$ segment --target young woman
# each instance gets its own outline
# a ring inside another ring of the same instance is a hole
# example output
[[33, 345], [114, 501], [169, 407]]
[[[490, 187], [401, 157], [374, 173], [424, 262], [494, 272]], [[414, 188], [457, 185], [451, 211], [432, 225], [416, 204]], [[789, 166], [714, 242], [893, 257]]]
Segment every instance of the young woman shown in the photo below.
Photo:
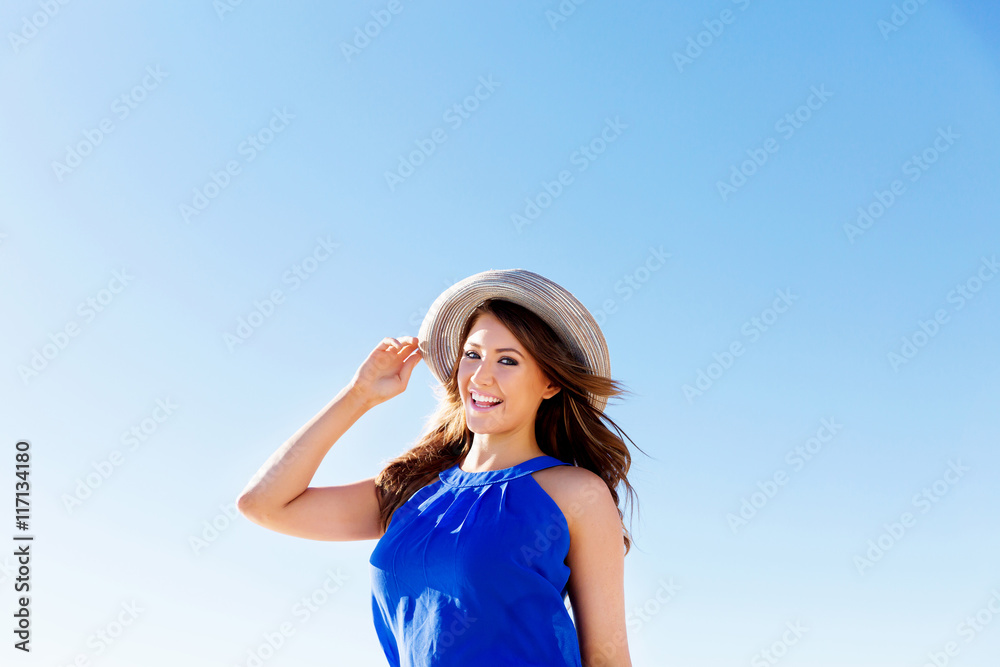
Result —
[[[238, 509], [253, 522], [281, 533], [317, 540], [378, 540], [370, 559], [373, 616], [379, 640], [391, 666], [631, 665], [626, 634], [623, 585], [624, 557], [631, 545], [619, 504], [619, 484], [632, 500], [634, 492], [626, 477], [632, 458], [623, 440], [602, 423], [625, 435], [602, 411], [609, 397], [625, 393], [611, 375], [605, 338], [588, 310], [564, 288], [535, 273], [516, 269], [478, 273], [447, 289], [432, 305], [416, 337], [383, 338], [339, 395], [271, 456], [238, 498]], [[445, 389], [439, 406], [418, 444], [388, 464], [377, 476], [343, 486], [308, 486], [327, 451], [364, 412], [402, 392], [421, 357]]]

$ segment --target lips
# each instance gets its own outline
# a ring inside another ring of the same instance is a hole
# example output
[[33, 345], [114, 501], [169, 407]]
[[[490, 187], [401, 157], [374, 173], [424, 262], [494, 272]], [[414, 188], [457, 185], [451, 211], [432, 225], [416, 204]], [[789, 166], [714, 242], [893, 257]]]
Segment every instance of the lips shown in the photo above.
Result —
[[495, 402], [491, 401], [479, 402], [474, 399], [472, 393], [470, 393], [469, 398], [470, 405], [477, 411], [488, 411], [503, 403], [502, 400]]

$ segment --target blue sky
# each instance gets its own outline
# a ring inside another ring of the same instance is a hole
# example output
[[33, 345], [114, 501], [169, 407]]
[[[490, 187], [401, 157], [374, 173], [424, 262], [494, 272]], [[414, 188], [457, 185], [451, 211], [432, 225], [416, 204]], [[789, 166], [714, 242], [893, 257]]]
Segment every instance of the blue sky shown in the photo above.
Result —
[[[769, 664], [765, 649], [788, 665], [920, 665], [949, 649], [955, 665], [988, 665], [1000, 652], [998, 537], [998, 302], [1000, 16], [988, 3], [602, 3], [538, 2], [516, 8], [460, 3], [301, 3], [293, 7], [245, 1], [224, 11], [208, 1], [178, 4], [9, 2], [2, 11], [0, 134], [1, 428], [11, 494], [14, 442], [31, 441], [33, 664], [170, 665], [247, 665], [276, 632], [283, 639], [265, 665], [385, 664], [371, 622], [368, 559], [375, 542], [317, 543], [273, 533], [231, 514], [231, 503], [267, 457], [337, 393], [382, 336], [416, 335], [425, 308], [451, 283], [488, 268], [527, 268], [569, 288], [602, 322], [615, 374], [635, 395], [610, 404], [608, 413], [649, 456], [636, 452], [630, 477], [640, 496], [624, 583], [634, 665]], [[369, 477], [414, 441], [433, 406], [433, 377], [421, 363], [404, 394], [366, 414], [331, 450], [312, 483], [330, 486]], [[14, 611], [11, 555], [0, 572], [5, 610]], [[240, 320], [257, 322], [241, 340]]]

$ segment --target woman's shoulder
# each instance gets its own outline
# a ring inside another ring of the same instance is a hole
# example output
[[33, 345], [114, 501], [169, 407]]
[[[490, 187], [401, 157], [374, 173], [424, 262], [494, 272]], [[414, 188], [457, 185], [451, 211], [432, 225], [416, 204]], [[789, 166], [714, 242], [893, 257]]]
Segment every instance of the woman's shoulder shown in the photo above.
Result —
[[591, 470], [575, 465], [556, 465], [532, 473], [536, 480], [544, 479], [559, 490], [571, 493], [582, 491], [591, 486], [601, 486], [608, 488], [602, 478]]
[[587, 469], [574, 465], [560, 465], [531, 473], [535, 480], [560, 508], [571, 528], [583, 517], [595, 518], [609, 515], [613, 510], [614, 518], [618, 519], [617, 507], [606, 483], [599, 475]]

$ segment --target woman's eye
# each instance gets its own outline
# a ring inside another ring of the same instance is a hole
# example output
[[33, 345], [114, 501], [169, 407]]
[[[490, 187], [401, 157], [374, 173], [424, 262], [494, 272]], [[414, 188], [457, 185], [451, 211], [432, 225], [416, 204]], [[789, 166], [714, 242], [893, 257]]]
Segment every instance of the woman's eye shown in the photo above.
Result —
[[[471, 349], [465, 351], [464, 356], [467, 358], [478, 358], [478, 353]], [[500, 362], [508, 361], [512, 363], [502, 365], [508, 365], [513, 366], [518, 365], [517, 361], [509, 357], [502, 357]], [[469, 356], [474, 355], [476, 356]]]

